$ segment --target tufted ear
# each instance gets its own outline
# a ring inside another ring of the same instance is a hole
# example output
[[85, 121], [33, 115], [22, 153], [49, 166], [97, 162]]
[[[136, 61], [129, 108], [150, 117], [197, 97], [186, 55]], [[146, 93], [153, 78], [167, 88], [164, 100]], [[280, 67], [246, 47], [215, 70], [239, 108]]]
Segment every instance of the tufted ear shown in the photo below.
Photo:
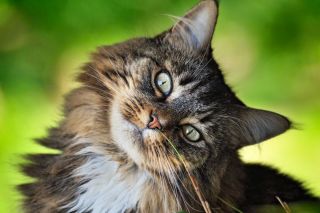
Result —
[[272, 112], [264, 110], [250, 108], [240, 106], [237, 111], [239, 120], [236, 129], [237, 129], [236, 133], [239, 138], [240, 135], [240, 144], [236, 145], [242, 147], [244, 146], [256, 144], [276, 136], [288, 130], [291, 126], [291, 122], [285, 117], [279, 114]]
[[213, 0], [205, 0], [200, 2], [185, 15], [184, 17], [178, 18], [179, 20], [171, 29], [167, 34], [165, 38], [167, 40], [174, 46], [180, 49], [184, 49], [190, 51], [196, 52], [205, 51], [210, 48], [212, 38], [216, 23], [218, 14], [218, 8], [217, 3]]

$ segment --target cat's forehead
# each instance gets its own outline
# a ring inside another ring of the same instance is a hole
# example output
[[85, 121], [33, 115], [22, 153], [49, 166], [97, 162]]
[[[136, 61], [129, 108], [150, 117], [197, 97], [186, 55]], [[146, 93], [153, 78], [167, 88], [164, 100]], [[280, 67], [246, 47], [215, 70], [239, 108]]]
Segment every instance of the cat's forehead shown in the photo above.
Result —
[[223, 106], [227, 103], [239, 103], [239, 101], [235, 96], [231, 89], [225, 83], [222, 74], [217, 64], [211, 54], [207, 55], [199, 54], [191, 55], [178, 49], [174, 48], [168, 43], [158, 42], [154, 39], [148, 39], [142, 38], [128, 41], [119, 45], [119, 48], [113, 48], [117, 53], [112, 55], [119, 55], [120, 61], [126, 61], [125, 66], [133, 75], [133, 78], [138, 78], [143, 85], [141, 92], [148, 92], [146, 90], [150, 89], [151, 82], [154, 81], [155, 73], [165, 70], [171, 75], [173, 86], [171, 94], [167, 97], [167, 101], [171, 103], [178, 108], [186, 108], [186, 111], [192, 109], [193, 112], [198, 111], [207, 111], [207, 108], [214, 105]]

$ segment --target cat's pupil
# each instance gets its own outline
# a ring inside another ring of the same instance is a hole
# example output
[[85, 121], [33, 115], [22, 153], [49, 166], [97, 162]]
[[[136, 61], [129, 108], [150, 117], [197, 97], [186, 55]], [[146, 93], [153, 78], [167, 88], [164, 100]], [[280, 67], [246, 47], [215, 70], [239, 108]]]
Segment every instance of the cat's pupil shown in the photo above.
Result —
[[193, 129], [189, 130], [191, 129], [187, 129], [186, 132], [187, 135], [190, 135], [193, 131]]
[[158, 86], [159, 84], [160, 86], [166, 83], [166, 81], [163, 81], [159, 80], [158, 82]]

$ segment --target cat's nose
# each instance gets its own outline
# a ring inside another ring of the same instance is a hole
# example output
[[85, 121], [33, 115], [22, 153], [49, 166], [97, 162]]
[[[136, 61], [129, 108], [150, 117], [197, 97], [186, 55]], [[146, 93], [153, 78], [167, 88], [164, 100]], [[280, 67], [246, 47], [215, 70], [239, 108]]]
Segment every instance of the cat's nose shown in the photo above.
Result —
[[147, 126], [150, 129], [157, 129], [161, 130], [162, 128], [161, 124], [158, 118], [157, 114], [153, 113], [150, 116], [150, 120]]

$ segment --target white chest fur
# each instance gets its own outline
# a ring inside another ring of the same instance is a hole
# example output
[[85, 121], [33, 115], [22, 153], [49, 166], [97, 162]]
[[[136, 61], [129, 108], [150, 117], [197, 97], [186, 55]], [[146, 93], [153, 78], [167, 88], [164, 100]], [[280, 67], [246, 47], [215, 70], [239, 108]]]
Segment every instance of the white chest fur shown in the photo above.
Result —
[[112, 161], [104, 156], [97, 156], [92, 158], [75, 171], [74, 176], [81, 177], [85, 179], [90, 179], [90, 181], [82, 185], [79, 189], [79, 196], [71, 203], [67, 207], [71, 208], [68, 212], [76, 211], [78, 213], [85, 212], [90, 210], [94, 213], [119, 213], [125, 212], [126, 209], [135, 208], [137, 203], [142, 195], [143, 188], [148, 178], [146, 173], [139, 171], [124, 175], [118, 172], [118, 166], [116, 162]]

